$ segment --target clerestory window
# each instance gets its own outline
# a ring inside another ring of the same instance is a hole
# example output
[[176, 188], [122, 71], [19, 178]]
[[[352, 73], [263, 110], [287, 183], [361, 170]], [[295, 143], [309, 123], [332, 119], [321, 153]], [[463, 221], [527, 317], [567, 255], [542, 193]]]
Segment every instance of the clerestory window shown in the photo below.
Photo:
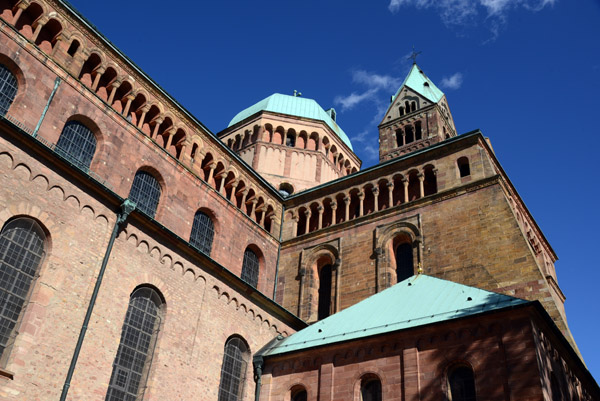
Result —
[[245, 380], [247, 368], [247, 363], [249, 351], [243, 340], [237, 337], [233, 337], [228, 340], [225, 346], [219, 388], [218, 401], [238, 401], [242, 399], [243, 393], [243, 388]]
[[56, 151], [80, 168], [87, 171], [91, 163], [96, 149], [97, 143], [95, 136], [86, 126], [77, 121], [70, 121], [65, 124], [56, 146]]
[[138, 171], [135, 176], [130, 190], [129, 197], [130, 200], [136, 203], [136, 208], [151, 217], [154, 218], [160, 198], [161, 192], [161, 188], [157, 180], [150, 173], [143, 171]]
[[198, 210], [194, 217], [190, 239], [190, 243], [195, 247], [206, 254], [210, 256], [214, 234], [214, 226], [210, 217], [206, 214]]
[[18, 85], [16, 77], [12, 73], [5, 65], [0, 64], [0, 115], [5, 116], [12, 103], [17, 93], [18, 89]]
[[251, 249], [247, 248], [244, 253], [244, 257], [242, 267], [242, 271], [241, 278], [246, 282], [256, 288], [258, 283], [259, 271], [259, 260], [257, 254], [253, 251]]

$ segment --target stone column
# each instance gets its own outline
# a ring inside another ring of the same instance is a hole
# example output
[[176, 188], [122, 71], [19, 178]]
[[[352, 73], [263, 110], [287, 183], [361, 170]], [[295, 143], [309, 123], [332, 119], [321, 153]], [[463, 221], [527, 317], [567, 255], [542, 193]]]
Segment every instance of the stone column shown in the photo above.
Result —
[[350, 205], [351, 199], [349, 196], [345, 196], [343, 200], [345, 204], [345, 220], [343, 221], [348, 221], [350, 220], [349, 207]]
[[17, 11], [13, 17], [12, 23], [15, 27], [16, 26], [18, 21], [22, 14], [24, 10], [28, 8], [30, 4], [28, 1], [22, 1], [16, 6], [18, 7]]
[[382, 263], [383, 255], [383, 250], [381, 247], [377, 247], [374, 251], [375, 255], [376, 278], [376, 293], [383, 289], [388, 288], [380, 283], [381, 277], [381, 269], [383, 265]]
[[406, 204], [409, 200], [409, 196], [408, 191], [409, 182], [407, 178], [403, 178], [402, 181], [404, 188], [404, 201]]
[[224, 196], [226, 195], [225, 188], [225, 182], [226, 176], [223, 172], [222, 174], [220, 174], [218, 178], [222, 179], [221, 180], [220, 182], [219, 193]]
[[238, 182], [234, 182], [232, 185], [232, 188], [229, 199], [232, 203], [234, 201], [232, 200], [235, 196], [235, 191], [239, 183]]
[[311, 211], [312, 210], [308, 209], [304, 211], [304, 212], [306, 219], [305, 230], [304, 234], [310, 233], [309, 232], [310, 221], [311, 215]]
[[[174, 127], [172, 127], [166, 131], [163, 135], [168, 135], [168, 137], [165, 145], [165, 149], [168, 150], [171, 145], [172, 141], [175, 131]], [[216, 164], [215, 167], [216, 169]]]
[[105, 68], [101, 66], [100, 66], [94, 71], [96, 74], [93, 81], [91, 89], [95, 92], [96, 91], [100, 80], [105, 71]]
[[143, 125], [146, 115], [150, 108], [150, 106], [149, 105], [145, 105], [141, 110], [142, 110], [142, 113], [138, 122], [137, 127], [141, 129]]
[[320, 205], [317, 207], [318, 213], [318, 228], [316, 229], [322, 229], [323, 221], [324, 206]]
[[365, 195], [364, 191], [360, 191], [358, 195], [359, 203], [359, 217], [362, 217], [364, 213], [364, 201]]
[[332, 210], [332, 221], [331, 225], [335, 225], [336, 223], [336, 217], [337, 203], [336, 201], [332, 201], [330, 205]]
[[[209, 183], [209, 186], [212, 180], [214, 171], [216, 168], [216, 163], [213, 162], [209, 167], [209, 173], [207, 181], [208, 185]], [[244, 198], [245, 200], [245, 197]]]
[[155, 124], [154, 128], [152, 132], [151, 137], [152, 139], [156, 139], [158, 132], [160, 126], [164, 120], [164, 117], [159, 117], [154, 120]]
[[[260, 218], [258, 222], [259, 225], [263, 227], [265, 226], [263, 224], [265, 219], [266, 209], [263, 207], [261, 211], [262, 211], [261, 217]], [[259, 212], [258, 210], [257, 212]]]
[[258, 201], [255, 197], [251, 202], [250, 210], [248, 214], [248, 215], [251, 219], [255, 220], [254, 216], [253, 218], [254, 210]]
[[293, 216], [292, 219], [293, 220], [292, 227], [292, 232], [293, 232], [295, 236], [297, 236], [299, 235], [298, 230], [298, 224], [299, 218], [296, 212]]
[[108, 99], [107, 103], [110, 105], [112, 105], [114, 98], [115, 95], [118, 88], [121, 84], [121, 82], [119, 81], [115, 81], [110, 85], [111, 87], [111, 92]]
[[127, 116], [132, 102], [135, 98], [136, 97], [132, 95], [134, 94], [128, 94], [126, 97], [127, 101], [124, 109], [122, 114], [125, 116]]
[[388, 188], [388, 207], [390, 208], [394, 206], [393, 201], [393, 195], [394, 183], [391, 181], [386, 184]]
[[424, 175], [423, 173], [419, 173], [417, 176], [419, 180], [420, 196], [420, 198], [424, 197]]
[[31, 41], [35, 42], [44, 25], [48, 22], [48, 17], [44, 16], [40, 18], [35, 22], [36, 25], [35, 30], [33, 33]]
[[379, 211], [378, 204], [379, 188], [376, 186], [372, 188], [372, 192], [374, 197], [374, 211], [377, 212]]

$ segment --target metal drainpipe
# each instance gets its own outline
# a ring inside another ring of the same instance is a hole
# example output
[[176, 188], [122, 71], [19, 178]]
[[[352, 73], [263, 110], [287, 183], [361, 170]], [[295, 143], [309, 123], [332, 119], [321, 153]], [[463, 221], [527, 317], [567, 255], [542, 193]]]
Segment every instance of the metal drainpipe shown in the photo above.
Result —
[[262, 384], [262, 370], [264, 365], [264, 361], [262, 357], [255, 357], [253, 361], [254, 363], [254, 370], [255, 372], [254, 377], [256, 385], [255, 390], [255, 401], [259, 401], [260, 399], [260, 392]]
[[82, 346], [95, 303], [112, 249], [119, 230], [126, 220], [128, 216], [135, 208], [136, 204], [127, 198], [122, 204], [119, 211], [102, 263], [95, 285], [78, 339], [61, 394], [60, 401], [65, 401], [67, 396], [71, 381], [78, 358]]
[[36, 137], [39, 130], [47, 112], [52, 101], [57, 91], [61, 81], [60, 77], [56, 77], [54, 87], [46, 104], [42, 114], [32, 134], [33, 137]]
[[282, 209], [280, 223], [280, 227], [279, 240], [277, 257], [276, 266], [275, 279], [273, 293], [273, 298], [271, 299], [275, 300], [276, 296], [277, 285], [278, 275], [280, 257], [281, 249], [282, 231], [283, 227], [283, 223], [285, 208], [284, 204], [282, 202]]

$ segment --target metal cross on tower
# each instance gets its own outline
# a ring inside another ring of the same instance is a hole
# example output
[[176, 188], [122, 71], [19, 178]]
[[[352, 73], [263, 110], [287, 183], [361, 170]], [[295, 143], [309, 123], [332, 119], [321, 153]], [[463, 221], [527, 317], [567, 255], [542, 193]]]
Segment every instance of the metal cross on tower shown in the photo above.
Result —
[[412, 54], [407, 58], [413, 60], [413, 64], [416, 64], [416, 59], [418, 55], [422, 53], [421, 51], [417, 52], [416, 53], [415, 49], [413, 45]]

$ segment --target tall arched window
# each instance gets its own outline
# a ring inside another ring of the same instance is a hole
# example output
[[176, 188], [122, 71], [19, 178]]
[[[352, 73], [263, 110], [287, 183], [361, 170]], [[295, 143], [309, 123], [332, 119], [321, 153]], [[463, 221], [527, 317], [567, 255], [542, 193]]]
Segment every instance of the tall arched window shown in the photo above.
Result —
[[198, 210], [194, 217], [190, 240], [191, 244], [206, 254], [210, 256], [214, 234], [214, 226], [210, 217], [206, 214]]
[[228, 340], [225, 346], [221, 374], [219, 389], [218, 401], [237, 401], [242, 399], [243, 391], [243, 387], [245, 380], [249, 350], [244, 341], [236, 336]]
[[160, 312], [163, 303], [158, 293], [150, 287], [140, 287], [134, 291], [131, 296], [121, 334], [121, 339], [115, 360], [113, 364], [113, 368], [105, 401], [137, 401], [142, 392], [147, 378], [151, 363], [153, 351], [161, 321]]
[[65, 124], [56, 146], [56, 150], [67, 159], [82, 169], [88, 170], [95, 152], [97, 143], [95, 136], [86, 126], [77, 121], [70, 121]]
[[368, 378], [361, 381], [361, 401], [382, 401], [382, 388], [380, 380], [377, 378]]
[[457, 164], [459, 171], [460, 178], [470, 176], [470, 168], [469, 161], [467, 157], [461, 157], [457, 160]]
[[256, 288], [258, 283], [259, 271], [259, 261], [258, 257], [255, 252], [248, 248], [245, 250], [244, 257], [242, 267], [242, 271], [241, 278], [249, 284]]
[[450, 401], [476, 401], [476, 397], [474, 377], [472, 369], [470, 367], [461, 365], [451, 370], [448, 375], [448, 382]]
[[7, 222], [0, 233], [0, 357], [5, 360], [5, 350], [9, 349], [14, 340], [16, 326], [30, 291], [31, 284], [38, 273], [38, 269], [45, 254], [45, 243], [46, 237], [40, 226], [34, 220], [27, 218], [18, 218]]
[[330, 316], [331, 306], [332, 275], [332, 265], [328, 264], [320, 268], [319, 277], [318, 302], [318, 319], [320, 320]]
[[18, 87], [17, 79], [5, 65], [0, 64], [0, 115], [2, 116], [6, 115], [7, 112], [15, 97], [17, 93]]
[[400, 282], [414, 275], [413, 246], [409, 243], [405, 242], [396, 246], [395, 253], [396, 268], [397, 282]]
[[136, 203], [136, 207], [141, 211], [153, 218], [154, 218], [161, 194], [161, 188], [157, 180], [150, 174], [144, 171], [138, 171], [135, 176], [130, 190], [129, 197], [130, 200]]

